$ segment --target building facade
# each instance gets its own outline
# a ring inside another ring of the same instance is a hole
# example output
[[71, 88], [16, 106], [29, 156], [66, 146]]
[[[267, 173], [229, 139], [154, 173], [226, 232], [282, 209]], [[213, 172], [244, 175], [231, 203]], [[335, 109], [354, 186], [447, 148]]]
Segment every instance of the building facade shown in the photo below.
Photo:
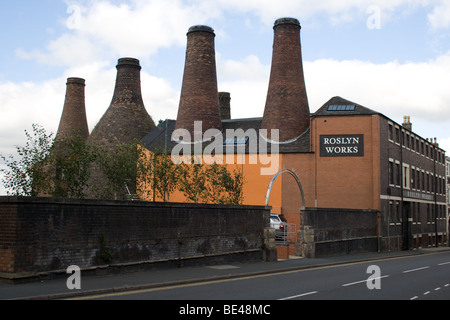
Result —
[[358, 208], [363, 209], [368, 208], [380, 211], [380, 235], [382, 239], [382, 250], [407, 249], [445, 244], [447, 240], [447, 220], [445, 151], [439, 147], [435, 139], [425, 139], [413, 131], [409, 116], [404, 118], [404, 123], [400, 124], [377, 112], [340, 98], [333, 98], [313, 115], [313, 133], [316, 145], [315, 156], [317, 164], [316, 202], [319, 207]]
[[[401, 124], [374, 110], [340, 97], [332, 97], [314, 113], [310, 112], [303, 72], [300, 36], [301, 27], [297, 19], [282, 18], [275, 21], [272, 65], [265, 108], [262, 117], [242, 119], [232, 119], [230, 109], [230, 93], [218, 93], [215, 57], [214, 29], [206, 26], [192, 26], [187, 33], [186, 61], [177, 119], [165, 121], [162, 126], [155, 127], [142, 102], [139, 73], [141, 69], [138, 60], [129, 58], [119, 59], [115, 93], [110, 106], [87, 140], [104, 146], [111, 135], [124, 142], [137, 138], [150, 152], [164, 150], [169, 157], [181, 145], [192, 147], [188, 155], [211, 153], [211, 142], [215, 141], [214, 154], [232, 170], [238, 168], [244, 176], [244, 205], [267, 205], [272, 207], [272, 213], [280, 214], [297, 230], [302, 230], [302, 212], [305, 208], [318, 209], [338, 209], [341, 214], [351, 210], [353, 217], [366, 212], [377, 212], [375, 221], [378, 250], [401, 250], [446, 244], [448, 240], [448, 211], [447, 186], [450, 180], [446, 164], [445, 151], [439, 147], [435, 139], [427, 139], [414, 132], [408, 116]], [[141, 200], [180, 202], [187, 202], [181, 191], [162, 199], [153, 193], [149, 198], [140, 193]], [[345, 238], [351, 240], [359, 222], [354, 219], [348, 222]], [[181, 139], [180, 130], [189, 135], [189, 140]], [[327, 223], [338, 219], [334, 215]]]

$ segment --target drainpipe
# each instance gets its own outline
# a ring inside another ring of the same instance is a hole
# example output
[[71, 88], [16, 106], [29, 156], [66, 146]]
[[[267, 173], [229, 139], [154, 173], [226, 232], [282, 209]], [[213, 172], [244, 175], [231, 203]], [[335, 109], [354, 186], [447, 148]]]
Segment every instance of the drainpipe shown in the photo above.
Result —
[[435, 244], [437, 248], [439, 243], [438, 238], [438, 226], [437, 215], [438, 211], [437, 202], [437, 166], [436, 162], [437, 154], [437, 149], [435, 144], [433, 144], [434, 170], [434, 202], [435, 202], [434, 206], [435, 224]]

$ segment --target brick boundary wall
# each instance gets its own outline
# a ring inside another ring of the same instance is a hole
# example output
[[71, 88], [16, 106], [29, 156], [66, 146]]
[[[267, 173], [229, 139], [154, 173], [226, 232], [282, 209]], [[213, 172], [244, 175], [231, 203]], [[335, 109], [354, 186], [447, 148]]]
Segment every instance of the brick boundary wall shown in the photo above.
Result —
[[236, 206], [118, 201], [78, 200], [47, 198], [15, 197], [0, 197], [0, 278], [31, 277], [40, 274], [64, 272], [71, 265], [76, 265], [83, 269], [92, 269], [102, 267], [142, 265], [167, 262], [178, 266], [189, 265], [190, 261], [198, 264], [207, 261], [229, 261], [230, 259], [263, 260], [264, 235], [269, 223], [270, 207], [258, 206]]
[[334, 209], [322, 208], [306, 208], [301, 214], [301, 227], [298, 233], [297, 251], [299, 255], [312, 258], [366, 252], [378, 252], [380, 242], [378, 227], [379, 212], [374, 210]]

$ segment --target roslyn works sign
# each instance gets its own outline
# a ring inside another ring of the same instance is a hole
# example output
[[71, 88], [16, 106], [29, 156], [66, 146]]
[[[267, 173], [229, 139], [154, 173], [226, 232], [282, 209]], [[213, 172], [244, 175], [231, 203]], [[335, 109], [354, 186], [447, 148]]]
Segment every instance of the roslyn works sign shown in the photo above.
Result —
[[320, 135], [320, 153], [321, 157], [360, 157], [364, 156], [364, 134], [353, 134], [351, 135]]

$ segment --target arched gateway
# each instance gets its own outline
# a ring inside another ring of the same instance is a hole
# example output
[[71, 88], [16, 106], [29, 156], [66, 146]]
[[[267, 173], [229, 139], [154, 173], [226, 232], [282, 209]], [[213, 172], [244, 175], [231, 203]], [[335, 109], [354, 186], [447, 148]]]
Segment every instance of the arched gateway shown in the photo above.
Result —
[[277, 172], [272, 179], [269, 185], [268, 190], [266, 196], [266, 201], [265, 205], [268, 206], [269, 204], [270, 195], [273, 185], [274, 184], [276, 180], [281, 174], [286, 173], [290, 174], [296, 181], [300, 191], [301, 195], [302, 207], [299, 209], [303, 210], [305, 207], [305, 199], [302, 185], [301, 184], [300, 180], [296, 174], [295, 173], [295, 172], [289, 169], [284, 169]]

